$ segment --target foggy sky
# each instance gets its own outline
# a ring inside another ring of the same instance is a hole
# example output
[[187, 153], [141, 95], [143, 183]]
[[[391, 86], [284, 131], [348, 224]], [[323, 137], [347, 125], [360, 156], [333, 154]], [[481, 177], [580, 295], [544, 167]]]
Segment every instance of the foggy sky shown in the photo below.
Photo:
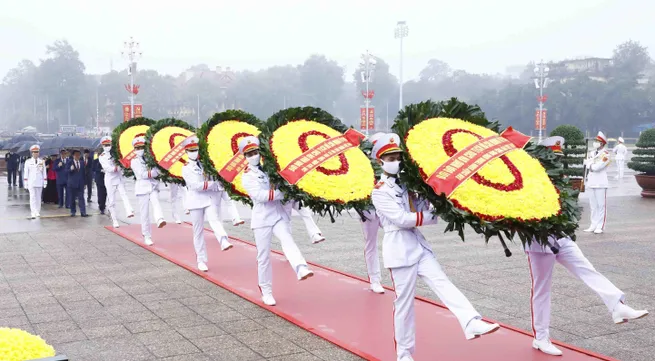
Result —
[[312, 53], [324, 54], [346, 66], [346, 79], [350, 81], [352, 72], [359, 62], [359, 56], [368, 49], [391, 64], [391, 72], [397, 75], [399, 64], [399, 43], [394, 37], [394, 26], [399, 19], [407, 21], [410, 33], [404, 44], [404, 81], [414, 78], [430, 58], [437, 58], [447, 62], [454, 68], [481, 73], [503, 73], [507, 66], [524, 64], [534, 60], [556, 60], [585, 56], [609, 57], [617, 44], [630, 39], [639, 41], [650, 49], [655, 49], [655, 32], [652, 20], [655, 4], [645, 0], [552, 0], [546, 1], [512, 0], [405, 1], [341, 0], [320, 1], [312, 0], [239, 1], [210, 0], [159, 1], [149, 0], [0, 0], [0, 72], [2, 76], [24, 58], [36, 61], [44, 56], [46, 45], [63, 38], [67, 39], [80, 54], [89, 74], [109, 72], [111, 59], [115, 70], [124, 69], [126, 64], [120, 55], [125, 40], [132, 36], [141, 43], [144, 56], [139, 62], [139, 69], [148, 68], [176, 76], [193, 64], [205, 63], [211, 66], [229, 66], [236, 69], [261, 69], [272, 65], [299, 64]]

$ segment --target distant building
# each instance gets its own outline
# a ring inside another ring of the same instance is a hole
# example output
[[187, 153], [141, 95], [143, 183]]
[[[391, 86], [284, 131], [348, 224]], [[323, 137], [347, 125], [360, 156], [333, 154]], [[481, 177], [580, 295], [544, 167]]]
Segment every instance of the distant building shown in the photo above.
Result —
[[549, 77], [559, 80], [561, 82], [565, 82], [581, 76], [585, 76], [592, 80], [606, 82], [609, 77], [609, 70], [613, 65], [613, 59], [607, 58], [587, 57], [589, 58], [584, 58], [560, 61], [560, 62], [550, 64], [550, 72]]

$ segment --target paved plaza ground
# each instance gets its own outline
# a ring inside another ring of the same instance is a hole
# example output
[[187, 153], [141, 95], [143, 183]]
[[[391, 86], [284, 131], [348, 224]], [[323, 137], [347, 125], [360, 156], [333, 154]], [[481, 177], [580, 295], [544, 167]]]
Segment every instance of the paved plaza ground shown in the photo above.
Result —
[[[29, 201], [27, 190], [8, 188], [4, 174], [0, 175], [0, 327], [16, 327], [40, 335], [71, 360], [278, 360], [293, 361], [318, 360], [335, 361], [360, 359], [322, 339], [104, 229], [110, 222], [108, 217], [99, 215], [94, 197], [90, 218], [71, 218], [65, 209], [44, 205], [41, 219], [28, 221]], [[655, 201], [642, 199], [631, 172], [621, 181], [611, 181], [608, 202], [608, 227], [604, 235], [579, 234], [578, 244], [594, 265], [627, 294], [627, 304], [655, 311]], [[526, 330], [530, 330], [530, 281], [527, 259], [518, 246], [513, 245], [514, 256], [506, 259], [497, 240], [487, 245], [472, 233], [464, 244], [453, 234], [444, 235], [442, 224], [423, 229], [445, 271], [484, 316]], [[621, 325], [614, 325], [606, 308], [598, 297], [557, 265], [554, 282], [552, 332], [553, 338], [625, 361], [652, 361], [655, 357], [655, 316]], [[294, 235], [307, 260], [366, 278], [361, 231], [358, 220], [345, 215], [332, 224], [326, 219], [319, 219], [318, 224], [328, 241], [312, 246], [300, 218], [293, 220]], [[248, 224], [236, 228], [226, 221], [226, 229], [232, 236], [253, 240]], [[167, 188], [160, 196], [167, 215], [171, 214]], [[418, 295], [436, 299], [423, 283]], [[580, 228], [588, 226], [588, 214], [586, 208]], [[244, 220], [251, 215], [247, 208], [239, 207]], [[388, 271], [383, 271], [385, 285], [391, 286]], [[587, 209], [587, 199], [583, 193], [580, 200]], [[435, 324], [434, 337], [438, 337], [439, 329]], [[132, 183], [128, 182], [128, 192], [132, 193]], [[121, 219], [125, 224], [137, 220]]]

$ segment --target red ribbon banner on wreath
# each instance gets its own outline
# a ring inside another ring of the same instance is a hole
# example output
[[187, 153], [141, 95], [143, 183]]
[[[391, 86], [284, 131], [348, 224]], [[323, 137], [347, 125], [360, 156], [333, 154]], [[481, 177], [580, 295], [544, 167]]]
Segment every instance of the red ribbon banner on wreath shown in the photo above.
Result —
[[136, 154], [134, 150], [132, 150], [124, 157], [120, 160], [121, 164], [126, 168], [130, 168], [131, 166], [131, 160], [133, 160], [136, 156]]
[[228, 182], [233, 182], [237, 175], [247, 167], [247, 160], [242, 154], [237, 152], [225, 165], [222, 169], [218, 172], [220, 176]]
[[184, 145], [187, 139], [197, 136], [194, 134], [192, 134], [186, 138], [173, 147], [158, 163], [158, 165], [168, 171], [172, 166], [174, 164], [181, 159], [185, 152]]
[[522, 149], [530, 141], [531, 137], [525, 135], [515, 130], [511, 127], [509, 127], [499, 135], [484, 138], [460, 150], [444, 163], [436, 169], [426, 181], [437, 194], [444, 193], [448, 198], [464, 182], [476, 173], [489, 162], [515, 149]]
[[353, 129], [350, 129], [342, 135], [327, 139], [306, 151], [288, 164], [283, 170], [279, 171], [279, 174], [292, 185], [296, 184], [308, 173], [321, 165], [328, 160], [352, 148], [359, 146], [360, 142], [365, 139], [365, 135]]

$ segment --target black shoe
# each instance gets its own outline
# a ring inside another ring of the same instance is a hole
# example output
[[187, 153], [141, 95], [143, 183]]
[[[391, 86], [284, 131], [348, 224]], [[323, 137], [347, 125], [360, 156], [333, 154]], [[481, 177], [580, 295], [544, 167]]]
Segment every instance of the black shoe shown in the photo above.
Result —
[[58, 206], [59, 209], [63, 208], [63, 206]]
[[105, 211], [103, 210], [101, 210], [100, 213], [101, 215], [105, 215]]
[[89, 199], [88, 198], [87, 203], [91, 203], [92, 201], [93, 200]]
[[87, 214], [81, 214], [81, 217], [85, 218], [90, 216]]
[[71, 214], [71, 217], [75, 217], [77, 215], [75, 214]]

